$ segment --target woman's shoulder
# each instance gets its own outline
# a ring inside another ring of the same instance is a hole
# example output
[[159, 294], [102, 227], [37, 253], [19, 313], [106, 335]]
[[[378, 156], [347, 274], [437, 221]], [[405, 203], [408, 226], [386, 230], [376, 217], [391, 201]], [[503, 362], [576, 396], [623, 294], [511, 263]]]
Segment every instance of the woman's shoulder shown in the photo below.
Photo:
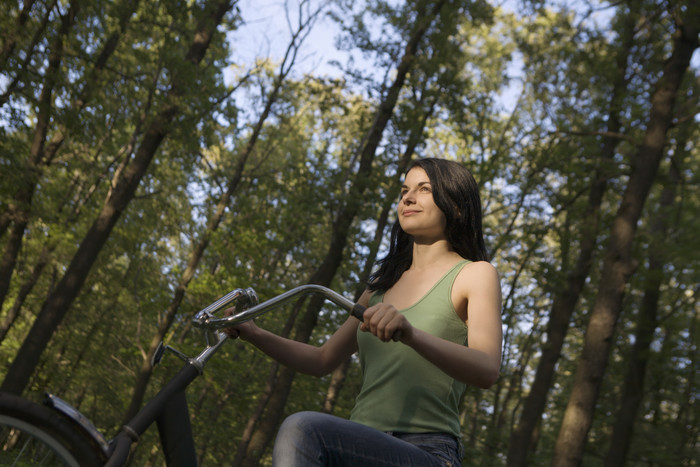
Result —
[[457, 287], [467, 290], [474, 287], [478, 287], [490, 284], [494, 285], [499, 283], [499, 276], [495, 267], [490, 263], [486, 261], [467, 262], [457, 276], [455, 283]]
[[486, 261], [471, 261], [467, 260], [467, 262], [461, 271], [467, 271], [467, 273], [480, 273], [497, 274], [497, 270], [490, 262]]

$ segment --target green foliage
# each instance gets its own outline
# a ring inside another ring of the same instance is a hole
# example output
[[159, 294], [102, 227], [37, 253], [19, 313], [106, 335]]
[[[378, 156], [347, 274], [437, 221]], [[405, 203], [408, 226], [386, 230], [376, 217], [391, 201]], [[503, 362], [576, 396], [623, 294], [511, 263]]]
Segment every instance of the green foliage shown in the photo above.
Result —
[[[235, 287], [254, 287], [262, 301], [306, 281], [327, 253], [335, 219], [359, 165], [354, 155], [369, 127], [413, 21], [427, 2], [335, 2], [331, 16], [340, 22], [340, 46], [355, 56], [341, 66], [342, 78], [296, 73], [286, 78], [252, 148], [247, 148], [279, 69], [263, 57], [247, 69], [225, 37], [253, 12], [235, 9], [221, 26], [196, 73], [185, 58], [198, 18], [209, 2], [143, 2], [131, 13], [132, 2], [82, 1], [59, 50], [61, 20], [68, 17], [69, 3], [35, 2], [20, 26], [20, 1], [0, 13], [0, 248], [7, 249], [18, 191], [28, 183], [34, 190], [25, 210], [29, 218], [0, 317], [4, 321], [17, 302], [20, 312], [0, 346], [0, 377], [4, 375], [44, 301], [70, 263], [75, 251], [174, 85], [186, 90], [177, 102], [181, 109], [132, 200], [98, 257], [82, 290], [43, 356], [27, 394], [35, 398], [46, 388], [73, 403], [110, 436], [119, 428], [139, 370], [197, 244], [208, 234], [208, 243], [164, 340], [189, 355], [197, 352], [204, 339], [188, 322], [193, 313]], [[503, 282], [504, 358], [500, 381], [490, 391], [468, 389], [463, 405], [464, 465], [504, 465], [510, 436], [531, 385], [542, 350], [552, 301], [573, 269], [585, 232], [593, 223], [586, 211], [590, 186], [601, 177], [607, 181], [597, 233], [597, 247], [585, 287], [577, 303], [538, 430], [538, 443], [529, 465], [548, 465], [572, 385], [610, 227], [645, 128], [652, 87], [670, 50], [674, 15], [663, 2], [596, 3], [574, 2], [568, 7], [543, 1], [526, 2], [515, 12], [477, 2], [449, 1], [438, 26], [429, 31], [383, 139], [333, 287], [350, 297], [358, 288], [379, 212], [394, 197], [393, 184], [403, 152], [454, 159], [468, 166], [481, 185], [487, 243]], [[613, 351], [589, 437], [584, 465], [596, 465], [606, 454], [645, 289], [649, 250], [663, 244], [665, 260], [659, 298], [660, 321], [653, 340], [642, 402], [635, 423], [627, 464], [692, 465], [697, 456], [698, 290], [698, 124], [698, 84], [690, 75], [678, 100], [666, 159], [647, 203], [635, 246], [638, 270], [629, 283]], [[195, 434], [204, 466], [230, 462], [267, 384], [272, 361], [241, 341], [229, 342], [188, 392]], [[285, 411], [320, 410], [331, 378], [296, 377]], [[653, 237], [652, 221], [659, 212], [672, 154], [678, 155], [680, 175], [666, 242]], [[32, 143], [41, 136], [42, 93], [52, 83], [44, 150], [61, 141], [54, 155], [33, 161]], [[359, 367], [352, 363], [334, 411], [347, 417], [360, 384]], [[321, 344], [346, 318], [330, 304], [320, 314], [311, 342]], [[151, 377], [147, 398], [178, 369], [181, 362], [169, 354]], [[257, 319], [261, 326], [279, 333], [288, 326], [292, 310], [288, 306]], [[208, 225], [242, 162], [241, 179], [216, 229]], [[135, 454], [138, 465], [158, 457], [156, 430], [149, 431]], [[114, 52], [100, 68], [99, 57], [112, 34], [120, 35]], [[50, 53], [61, 50], [59, 68], [49, 71]], [[620, 62], [627, 65], [624, 86], [616, 88]], [[610, 158], [603, 154], [610, 137], [616, 141]], [[631, 28], [632, 45], [619, 42]], [[223, 78], [233, 62], [236, 75]]]

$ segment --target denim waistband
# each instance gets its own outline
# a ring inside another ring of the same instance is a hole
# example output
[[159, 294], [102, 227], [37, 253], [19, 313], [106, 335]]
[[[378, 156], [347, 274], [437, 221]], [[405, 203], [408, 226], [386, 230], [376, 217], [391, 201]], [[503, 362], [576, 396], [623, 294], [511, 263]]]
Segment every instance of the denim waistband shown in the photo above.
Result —
[[431, 453], [441, 460], [443, 466], [460, 466], [463, 454], [463, 445], [460, 439], [450, 433], [438, 432], [427, 432], [417, 433], [388, 431], [384, 433], [396, 438], [403, 440]]

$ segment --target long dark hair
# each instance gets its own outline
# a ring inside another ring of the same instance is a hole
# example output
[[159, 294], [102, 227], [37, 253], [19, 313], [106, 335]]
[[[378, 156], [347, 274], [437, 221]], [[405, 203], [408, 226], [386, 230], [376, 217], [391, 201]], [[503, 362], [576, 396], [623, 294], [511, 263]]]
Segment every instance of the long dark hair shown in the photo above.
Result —
[[[420, 167], [426, 172], [431, 184], [434, 202], [446, 217], [446, 238], [456, 253], [464, 258], [473, 261], [489, 261], [488, 255], [483, 238], [481, 202], [477, 183], [468, 169], [457, 162], [440, 159], [427, 158], [414, 161], [405, 173], [416, 167]], [[391, 288], [412, 263], [413, 245], [413, 238], [404, 232], [397, 219], [392, 228], [388, 255], [378, 262], [379, 268], [370, 275], [368, 288], [373, 291], [379, 290], [385, 291]]]

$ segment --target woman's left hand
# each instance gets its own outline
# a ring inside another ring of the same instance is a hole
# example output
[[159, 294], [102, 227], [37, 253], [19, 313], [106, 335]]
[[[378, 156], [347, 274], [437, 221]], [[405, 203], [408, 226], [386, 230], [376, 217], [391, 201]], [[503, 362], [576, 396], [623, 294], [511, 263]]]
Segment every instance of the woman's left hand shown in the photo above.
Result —
[[412, 337], [413, 327], [402, 313], [400, 313], [393, 305], [381, 303], [366, 309], [363, 315], [363, 321], [360, 326], [360, 330], [366, 332], [370, 332], [381, 340], [385, 342], [391, 341], [396, 332], [400, 332], [400, 341], [405, 342]]

